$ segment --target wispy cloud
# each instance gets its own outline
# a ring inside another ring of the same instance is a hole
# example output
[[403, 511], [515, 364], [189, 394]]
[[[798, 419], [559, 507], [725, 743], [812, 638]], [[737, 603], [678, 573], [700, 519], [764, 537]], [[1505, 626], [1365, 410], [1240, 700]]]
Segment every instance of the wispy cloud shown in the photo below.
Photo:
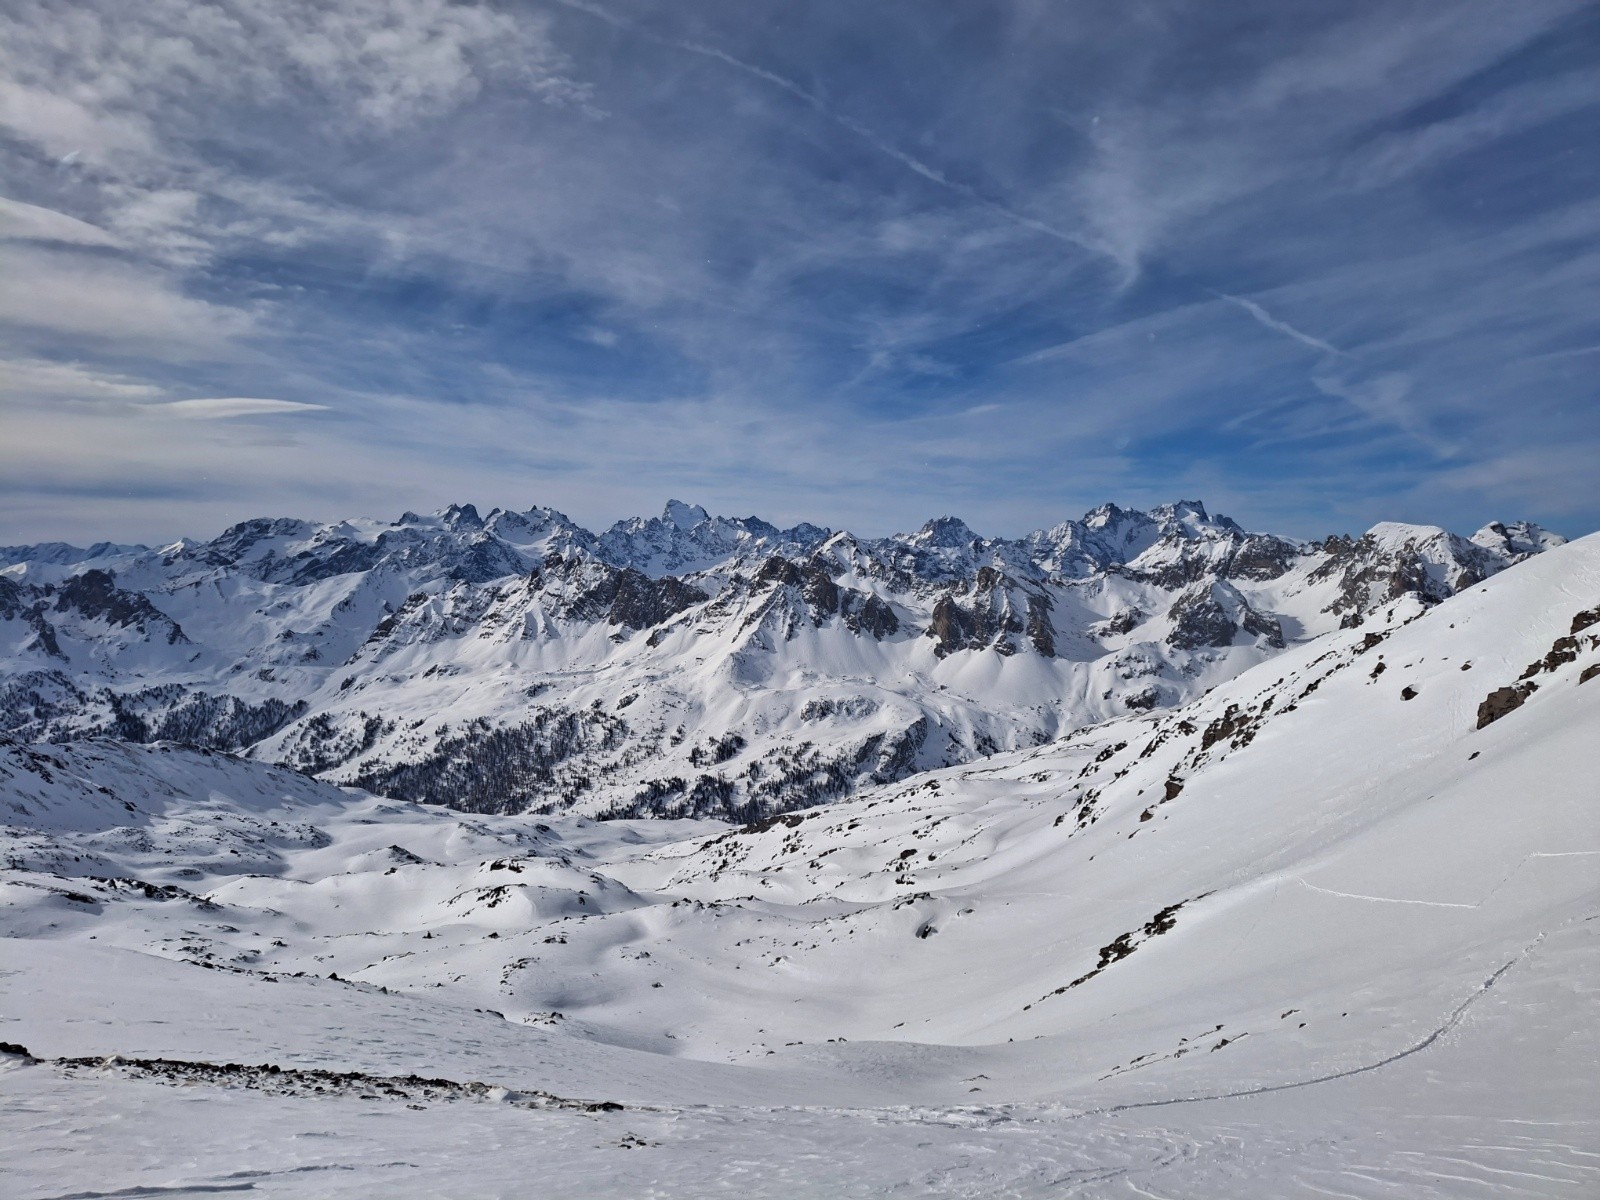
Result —
[[648, 25], [619, 16], [605, 7], [582, 0], [554, 0], [560, 5], [598, 17], [608, 24], [684, 52], [708, 58], [788, 94], [871, 147], [874, 151], [920, 178], [1022, 228], [1080, 249], [1116, 257], [1115, 251], [1076, 232], [1062, 228], [1025, 213], [988, 194], [975, 185], [952, 177], [948, 172], [889, 142], [862, 120], [829, 104], [820, 94], [775, 71], [740, 58], [721, 48], [698, 41], [680, 39], [657, 34]]
[[1462, 526], [1527, 510], [1600, 525], [1595, 481], [1564, 449], [1600, 438], [1588, 365], [1600, 277], [1600, 211], [1585, 173], [1600, 135], [1592, 66], [1573, 51], [1600, 35], [1592, 4], [1394, 1], [1253, 8], [1248, 38], [1226, 5], [932, 7], [907, 0], [773, 12], [724, 0], [651, 7], [640, 0], [566, 0], [541, 8], [476, 0], [285, 0], [277, 4], [20, 0], [0, 10], [0, 479], [6, 540], [94, 528], [116, 491], [118, 536], [163, 537], [259, 510], [386, 511], [470, 497], [493, 504], [550, 501], [598, 523], [677, 493], [735, 509], [887, 529], [948, 509], [1011, 532], [1108, 498], [1147, 502], [1199, 486], [1254, 508], [1238, 516], [1307, 534], [1396, 512]]
[[0, 197], [0, 240], [56, 242], [92, 246], [113, 247], [119, 244], [114, 236], [102, 228], [53, 209]]
[[1326, 341], [1297, 329], [1292, 325], [1275, 317], [1260, 304], [1247, 298], [1216, 292], [1218, 297], [1242, 309], [1265, 328], [1284, 335], [1305, 346], [1332, 357], [1341, 357], [1343, 352]]
[[71, 338], [79, 352], [94, 344], [135, 343], [148, 352], [171, 353], [176, 346], [215, 348], [250, 329], [256, 319], [247, 307], [215, 302], [187, 294], [183, 280], [151, 264], [34, 244], [4, 248], [5, 269], [0, 271], [0, 323], [20, 332]]
[[0, 359], [0, 403], [12, 404], [60, 399], [68, 400], [128, 403], [162, 396], [162, 389], [146, 381], [84, 367], [80, 363], [20, 358]]

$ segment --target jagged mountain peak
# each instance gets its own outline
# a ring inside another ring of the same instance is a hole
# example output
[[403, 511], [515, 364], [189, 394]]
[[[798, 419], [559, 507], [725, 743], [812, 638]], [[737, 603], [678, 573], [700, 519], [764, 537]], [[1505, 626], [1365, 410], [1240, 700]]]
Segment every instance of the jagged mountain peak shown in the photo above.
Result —
[[1180, 500], [1173, 503], [1161, 505], [1151, 510], [1148, 515], [1167, 530], [1177, 530], [1190, 537], [1243, 536], [1245, 531], [1233, 519], [1222, 514], [1210, 514], [1203, 503], [1197, 500]]
[[1158, 520], [1167, 521], [1192, 521], [1199, 524], [1208, 523], [1211, 519], [1203, 502], [1196, 500], [1181, 499], [1176, 501], [1156, 506], [1149, 511], [1148, 515]]
[[908, 535], [903, 539], [912, 544], [930, 548], [969, 549], [983, 541], [961, 518], [945, 515], [928, 520], [915, 534]]
[[482, 532], [516, 546], [531, 557], [538, 558], [553, 551], [573, 547], [592, 549], [595, 537], [559, 510], [543, 506], [535, 506], [523, 511], [495, 509], [485, 518]]
[[472, 503], [460, 504], [453, 503], [436, 514], [443, 522], [447, 528], [454, 530], [471, 529], [481, 529], [485, 521]]
[[[1471, 542], [1431, 527], [1391, 525], [1313, 545], [1244, 530], [1193, 500], [1142, 511], [1110, 505], [1019, 539], [981, 537], [956, 516], [937, 517], [912, 534], [870, 539], [800, 523], [788, 529], [671, 500], [660, 516], [619, 521], [598, 537], [550, 507], [513, 511], [454, 504], [431, 516], [321, 523], [274, 517], [237, 523], [214, 540], [92, 558], [22, 554], [0, 581], [0, 732], [50, 739], [97, 731], [235, 750], [410, 799], [621, 814], [759, 816], [846, 795], [867, 782], [1049, 739], [1081, 725], [1185, 701], [1278, 652], [1344, 626], [1382, 627], [1402, 599], [1408, 612], [1442, 601], [1556, 539], [1523, 523]], [[738, 736], [742, 750], [725, 760], [706, 747]], [[835, 707], [804, 704], [821, 687]]]
[[669, 499], [664, 507], [662, 519], [684, 532], [689, 532], [697, 526], [710, 520], [710, 516], [706, 509], [699, 505], [691, 505], [676, 499]]
[[1105, 502], [1086, 513], [1082, 520], [1084, 525], [1098, 529], [1122, 519], [1143, 515], [1132, 509], [1125, 509], [1112, 502]]
[[[1594, 872], [1593, 780], [1600, 771], [1600, 537], [1520, 565], [1429, 613], [1408, 598], [1276, 658], [1224, 630], [1337, 552], [1308, 554], [1288, 584], [1198, 580], [1172, 593], [1116, 572], [1048, 592], [1053, 608], [1175, 597], [1197, 646], [1188, 668], [1240, 653], [1259, 666], [1199, 680], [1181, 709], [1142, 712], [1175, 689], [1149, 639], [1069, 677], [1081, 697], [1133, 680], [1139, 705], [1061, 736], [1008, 736], [999, 716], [1041, 706], [1047, 660], [1007, 626], [1028, 615], [992, 576], [987, 608], [947, 612], [942, 657], [927, 634], [830, 642], [842, 619], [796, 602], [803, 578], [720, 613], [739, 642], [674, 630], [661, 642], [604, 619], [583, 628], [539, 610], [534, 579], [462, 583], [405, 604], [431, 620], [366, 676], [344, 672], [346, 709], [320, 698], [286, 730], [308, 775], [260, 762], [285, 743], [258, 740], [249, 759], [173, 745], [219, 723], [203, 704], [162, 708], [176, 684], [119, 692], [120, 738], [29, 746], [0, 736], [7, 1038], [0, 1055], [9, 1101], [55, 1153], [8, 1166], [28, 1195], [155, 1191], [259, 1176], [260, 1129], [282, 1130], [286, 1171], [337, 1165], [339, 1195], [515, 1190], [531, 1170], [555, 1177], [551, 1194], [680, 1195], [710, 1194], [723, 1159], [772, 1165], [768, 1195], [889, 1191], [911, 1171], [969, 1195], [1060, 1193], [1060, 1180], [1154, 1196], [1302, 1195], [1327, 1182], [1372, 1193], [1592, 1195]], [[479, 1189], [463, 1185], [460, 1148], [484, 1131], [532, 1149]], [[525, 807], [594, 806], [598, 786], [613, 816], [721, 814], [738, 825], [526, 818]], [[227, 1101], [215, 1138], [193, 1127], [198, 1086]], [[575, 576], [670, 588], [587, 557]], [[428, 788], [475, 815], [400, 801]], [[300, 1144], [311, 1127], [361, 1154]], [[269, 609], [294, 589], [264, 584]], [[342, 583], [309, 587], [326, 604]]]
[[737, 518], [710, 515], [704, 507], [669, 499], [660, 517], [620, 519], [594, 541], [595, 552], [604, 560], [618, 566], [629, 566], [656, 577], [709, 570], [735, 560], [759, 558], [775, 552], [803, 557], [825, 541], [831, 531], [806, 524], [784, 531], [757, 517]]

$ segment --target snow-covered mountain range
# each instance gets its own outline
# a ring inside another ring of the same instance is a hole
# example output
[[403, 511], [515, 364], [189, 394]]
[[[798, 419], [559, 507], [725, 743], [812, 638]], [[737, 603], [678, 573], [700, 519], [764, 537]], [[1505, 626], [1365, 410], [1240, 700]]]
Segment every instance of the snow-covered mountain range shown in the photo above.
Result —
[[1141, 512], [1110, 506], [1019, 539], [982, 538], [954, 517], [938, 518], [910, 534], [872, 540], [805, 524], [786, 529], [671, 501], [660, 517], [622, 521], [597, 536], [550, 508], [479, 513], [470, 504], [390, 521], [247, 520], [212, 540], [159, 547], [49, 544], [0, 548], [0, 731], [28, 741], [104, 735], [233, 751], [388, 795], [476, 811], [761, 818], [1003, 750], [1036, 746], [1097, 720], [1177, 706], [1296, 644], [1362, 623], [1401, 596], [1432, 604], [1564, 540], [1531, 524], [1491, 524], [1468, 539], [1431, 527], [1381, 523], [1362, 537], [1308, 542], [1250, 531], [1190, 500]]
[[[1122, 714], [1050, 742], [865, 788], [853, 798], [752, 823], [485, 815], [387, 799], [225, 753], [93, 738], [66, 745], [0, 743], [0, 1042], [0, 1117], [29, 1155], [7, 1166], [15, 1195], [207, 1193], [232, 1189], [319, 1195], [786, 1196], [1592, 1196], [1600, 1182], [1594, 1084], [1600, 1060], [1592, 1003], [1599, 949], [1600, 534], [1534, 556], [1435, 605], [1416, 587], [1369, 591], [1319, 639], [1287, 646], [1180, 707]], [[1321, 604], [1311, 573], [1419, 543], [1380, 529], [1363, 549], [1297, 550], [1279, 594]], [[1127, 566], [1083, 575], [1126, 597], [1155, 592]], [[1044, 654], [954, 651], [1005, 666]], [[960, 592], [904, 585], [928, 607]]]

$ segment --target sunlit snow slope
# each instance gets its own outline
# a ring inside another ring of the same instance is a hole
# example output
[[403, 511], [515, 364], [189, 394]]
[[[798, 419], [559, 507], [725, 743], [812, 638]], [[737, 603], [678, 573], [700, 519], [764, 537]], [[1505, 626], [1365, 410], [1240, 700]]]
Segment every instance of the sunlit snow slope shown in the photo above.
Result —
[[[32, 1051], [0, 1076], [0, 1112], [13, 1140], [38, 1150], [6, 1165], [18, 1195], [231, 1187], [310, 1194], [656, 1195], [1587, 1196], [1600, 1188], [1595, 1003], [1600, 870], [1600, 535], [1548, 551], [1426, 610], [1411, 597], [1243, 673], [1183, 709], [1113, 720], [1046, 746], [911, 778], [851, 801], [738, 829], [711, 824], [481, 817], [375, 798], [223, 755], [105, 742], [5, 748], [0, 764], [5, 866], [0, 1038]], [[298, 1075], [49, 1061], [108, 1056], [362, 1072], [320, 1096]], [[480, 1094], [381, 1082], [410, 1074], [511, 1089]], [[536, 1093], [626, 1105], [614, 1113], [523, 1100]]]

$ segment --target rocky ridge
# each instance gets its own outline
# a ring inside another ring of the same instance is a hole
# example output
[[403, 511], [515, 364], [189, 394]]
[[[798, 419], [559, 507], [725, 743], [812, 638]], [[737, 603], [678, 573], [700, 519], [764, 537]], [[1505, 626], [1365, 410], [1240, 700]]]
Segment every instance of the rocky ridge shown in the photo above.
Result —
[[480, 810], [757, 819], [1005, 749], [1027, 748], [1102, 719], [1181, 704], [1277, 652], [1328, 631], [1379, 621], [1402, 598], [1430, 606], [1564, 540], [1531, 524], [1490, 524], [1468, 540], [1432, 527], [1382, 524], [1360, 537], [1307, 542], [1249, 530], [1191, 500], [1140, 511], [1110, 505], [1018, 539], [984, 537], [950, 516], [908, 534], [871, 539], [803, 523], [784, 530], [757, 518], [724, 518], [673, 500], [659, 517], [623, 520], [597, 536], [549, 507], [516, 512], [453, 505], [433, 515], [319, 524], [288, 518], [245, 521], [211, 540], [158, 547], [48, 545], [0, 549], [0, 730], [27, 741], [103, 735], [232, 751], [400, 797]]

